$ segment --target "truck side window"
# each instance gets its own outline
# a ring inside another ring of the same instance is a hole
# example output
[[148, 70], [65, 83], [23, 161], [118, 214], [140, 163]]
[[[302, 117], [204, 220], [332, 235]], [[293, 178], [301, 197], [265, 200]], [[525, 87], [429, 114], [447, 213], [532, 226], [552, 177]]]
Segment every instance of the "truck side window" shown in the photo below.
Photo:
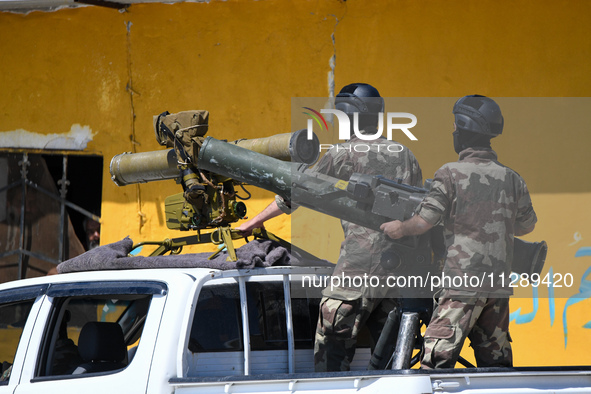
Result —
[[[247, 282], [246, 285], [249, 302], [249, 318], [252, 350], [286, 350], [288, 346], [287, 341], [287, 329], [285, 311], [285, 302], [282, 282]], [[314, 344], [314, 338], [318, 315], [319, 298], [292, 298], [291, 303], [295, 345], [295, 349], [312, 349]]]
[[219, 284], [221, 285], [203, 287], [199, 297], [191, 330], [188, 348], [192, 352], [231, 351], [238, 351], [243, 349], [242, 340], [242, 332], [240, 302], [238, 284]]
[[38, 365], [36, 376], [41, 377], [111, 371], [115, 372], [126, 367], [130, 361], [128, 350], [136, 346], [141, 334], [151, 299], [151, 295], [111, 294], [103, 295], [64, 297], [55, 297], [54, 302], [55, 307], [50, 316], [43, 344], [40, 361]]
[[[192, 353], [235, 351], [243, 351], [242, 328], [242, 321], [238, 283], [205, 286], [200, 293], [191, 329], [188, 348]], [[250, 340], [251, 350], [287, 350], [287, 334], [283, 283], [279, 281], [248, 281], [246, 286], [248, 305]], [[312, 349], [317, 321], [319, 298], [294, 298], [292, 304], [295, 345], [297, 349]]]
[[0, 360], [1, 364], [0, 385], [8, 383], [17, 348], [24, 328], [25, 323], [31, 310], [34, 300], [25, 300], [11, 303], [0, 304]]

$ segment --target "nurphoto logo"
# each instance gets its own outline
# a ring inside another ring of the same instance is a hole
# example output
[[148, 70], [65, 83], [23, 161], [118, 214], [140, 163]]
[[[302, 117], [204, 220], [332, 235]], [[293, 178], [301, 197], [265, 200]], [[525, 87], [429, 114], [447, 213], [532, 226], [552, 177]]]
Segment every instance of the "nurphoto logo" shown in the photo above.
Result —
[[[309, 107], [303, 107], [306, 111], [303, 113], [311, 117], [307, 121], [307, 136], [308, 140], [313, 140], [313, 128], [315, 123], [320, 127], [321, 131], [328, 132], [328, 123], [322, 114], [331, 114], [335, 116], [338, 122], [338, 136], [339, 140], [347, 141], [351, 139], [351, 129], [357, 138], [366, 141], [375, 141], [383, 135], [384, 127], [384, 116], [386, 119], [386, 138], [392, 142], [393, 130], [401, 130], [410, 140], [414, 141], [418, 140], [414, 134], [409, 130], [417, 124], [417, 120], [416, 116], [410, 113], [402, 112], [391, 112], [378, 114], [378, 126], [374, 134], [360, 131], [359, 126], [359, 112], [353, 113], [353, 127], [351, 127], [351, 122], [349, 117], [345, 112], [335, 109], [321, 109], [319, 112]], [[330, 144], [321, 144], [320, 149], [326, 148], [329, 149], [334, 146]], [[395, 120], [406, 119], [411, 121], [404, 123], [394, 123]]]

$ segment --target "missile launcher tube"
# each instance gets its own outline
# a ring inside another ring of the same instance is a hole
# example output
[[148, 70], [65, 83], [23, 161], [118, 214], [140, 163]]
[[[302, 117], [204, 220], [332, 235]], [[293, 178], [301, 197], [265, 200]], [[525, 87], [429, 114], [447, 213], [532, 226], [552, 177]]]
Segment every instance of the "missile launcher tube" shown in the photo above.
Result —
[[[179, 174], [177, 157], [173, 149], [139, 153], [123, 153], [113, 157], [110, 164], [110, 172], [113, 180], [118, 186], [162, 180], [179, 178]], [[316, 161], [319, 155], [319, 145], [317, 136], [313, 133], [313, 140], [307, 140], [307, 130], [300, 130], [293, 133], [285, 133], [263, 138], [235, 140], [226, 145], [232, 144], [276, 159], [310, 164]]]
[[138, 183], [144, 183], [158, 180], [173, 179], [179, 177], [179, 171], [177, 167], [177, 158], [173, 149], [155, 151], [138, 153], [124, 153], [114, 156], [110, 163], [110, 168], [111, 178], [117, 186], [121, 186]]
[[221, 141], [210, 137], [206, 137], [199, 152], [197, 163], [199, 169], [208, 171], [262, 188], [288, 198], [291, 190], [291, 177], [292, 163], [286, 162], [246, 149], [234, 144]]
[[259, 153], [284, 161], [291, 161], [301, 163], [312, 164], [318, 159], [319, 153], [319, 141], [315, 133], [312, 140], [307, 140], [307, 130], [303, 129], [292, 133], [279, 134], [268, 137], [238, 140], [230, 142], [246, 149]]
[[379, 226], [388, 220], [384, 217], [358, 207], [358, 202], [347, 196], [347, 192], [337, 187], [338, 179], [316, 173], [312, 175], [306, 172], [305, 165], [281, 161], [207, 136], [199, 153], [197, 167], [202, 169], [268, 190], [296, 204], [373, 229], [379, 230]]

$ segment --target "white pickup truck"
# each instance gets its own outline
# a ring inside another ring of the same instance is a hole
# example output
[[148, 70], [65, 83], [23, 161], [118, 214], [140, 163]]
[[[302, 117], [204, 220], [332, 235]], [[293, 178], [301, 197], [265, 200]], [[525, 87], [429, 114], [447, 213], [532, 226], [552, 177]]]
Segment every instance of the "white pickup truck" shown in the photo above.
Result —
[[145, 269], [70, 273], [0, 284], [0, 361], [3, 361], [0, 394], [48, 393], [126, 393], [387, 393], [515, 393], [591, 393], [591, 367], [488, 369], [478, 368], [426, 371], [416, 369], [367, 371], [370, 354], [368, 346], [360, 344], [350, 372], [313, 373], [313, 343], [318, 304], [318, 289], [304, 290], [296, 285], [302, 276], [330, 275], [331, 268], [274, 267], [245, 270], [179, 269]]

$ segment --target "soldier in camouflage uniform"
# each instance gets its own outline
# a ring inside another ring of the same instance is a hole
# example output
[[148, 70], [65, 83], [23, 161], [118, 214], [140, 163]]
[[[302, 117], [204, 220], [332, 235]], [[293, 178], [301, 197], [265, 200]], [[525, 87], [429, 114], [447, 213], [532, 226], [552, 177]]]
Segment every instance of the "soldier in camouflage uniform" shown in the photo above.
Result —
[[[355, 351], [358, 334], [364, 326], [368, 327], [375, 345], [389, 312], [398, 305], [396, 298], [387, 287], [357, 287], [346, 284], [338, 287], [324, 289], [320, 305], [318, 326], [316, 334], [314, 362], [316, 372], [349, 370]], [[337, 144], [326, 153], [315, 167], [311, 170], [347, 181], [353, 173], [381, 175], [391, 179], [400, 178], [404, 183], [414, 186], [422, 186], [422, 174], [418, 162], [410, 150], [395, 142], [381, 138], [374, 141], [365, 141], [353, 136], [347, 143]], [[333, 275], [351, 277], [375, 276], [382, 282], [386, 277], [393, 274], [400, 263], [392, 251], [393, 242], [382, 233], [342, 220], [341, 222], [345, 237]], [[359, 112], [359, 129], [372, 134], [376, 132], [377, 114], [383, 111], [383, 100], [376, 89], [367, 84], [352, 84], [344, 87], [335, 99], [335, 107], [353, 117], [354, 112]], [[253, 228], [261, 227], [263, 222], [284, 212], [289, 213], [291, 208], [280, 198], [250, 221], [237, 228], [247, 235]], [[354, 148], [363, 145], [359, 152]]]
[[[502, 133], [503, 117], [497, 104], [490, 98], [475, 95], [462, 98], [456, 102], [453, 111], [455, 116], [454, 147], [459, 156], [459, 162], [446, 164], [437, 171], [429, 194], [422, 202], [417, 215], [403, 223], [395, 221], [382, 225], [382, 229], [392, 238], [424, 233], [437, 224], [443, 223], [447, 254], [442, 275], [450, 278], [440, 291], [433, 315], [425, 334], [425, 348], [421, 368], [453, 368], [459, 356], [465, 339], [469, 337], [479, 367], [501, 366], [512, 367], [511, 341], [508, 330], [510, 290], [507, 286], [512, 263], [514, 236], [532, 232], [537, 220], [525, 182], [516, 172], [498, 162], [496, 153], [490, 148], [490, 139]], [[479, 280], [459, 280], [459, 278], [474, 278]]]

